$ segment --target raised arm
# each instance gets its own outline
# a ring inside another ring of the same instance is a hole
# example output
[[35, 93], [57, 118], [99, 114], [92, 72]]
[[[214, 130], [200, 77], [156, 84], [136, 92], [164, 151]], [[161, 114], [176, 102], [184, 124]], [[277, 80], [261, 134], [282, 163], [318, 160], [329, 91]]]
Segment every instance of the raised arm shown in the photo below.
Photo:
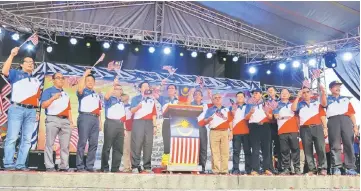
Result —
[[6, 61], [5, 62], [2, 69], [2, 74], [6, 75], [4, 76], [9, 76], [9, 72], [11, 67], [12, 61], [13, 63], [13, 58], [18, 54], [19, 48], [20, 47], [16, 47], [12, 49], [10, 54]]
[[82, 94], [85, 87], [85, 81], [87, 76], [91, 73], [91, 69], [87, 69], [84, 73], [78, 84], [78, 90], [77, 90], [80, 95]]
[[293, 102], [291, 106], [291, 110], [295, 112], [296, 110], [297, 112], [297, 108], [299, 100], [301, 97], [303, 93], [303, 90], [300, 90], [298, 93], [296, 98]]
[[324, 107], [328, 106], [327, 105], [327, 97], [326, 92], [324, 87], [320, 84], [320, 88], [319, 86], [321, 94], [321, 105]]
[[191, 88], [188, 95], [186, 104], [189, 105], [191, 104], [193, 97], [193, 95], [196, 89], [195, 88]]

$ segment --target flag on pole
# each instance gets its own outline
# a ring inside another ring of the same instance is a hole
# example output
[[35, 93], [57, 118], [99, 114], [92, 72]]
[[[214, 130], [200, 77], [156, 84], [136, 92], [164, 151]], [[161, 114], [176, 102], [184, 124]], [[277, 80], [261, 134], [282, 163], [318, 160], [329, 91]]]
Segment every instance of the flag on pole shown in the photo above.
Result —
[[30, 37], [29, 37], [27, 41], [31, 41], [34, 46], [35, 44], [35, 47], [38, 43], [39, 42], [39, 38], [37, 34], [35, 33]]
[[321, 69], [314, 69], [311, 71], [312, 77], [312, 79], [315, 79], [320, 78], [321, 73], [322, 73]]
[[163, 70], [167, 70], [171, 76], [172, 75], [176, 72], [177, 69], [173, 68], [172, 66], [167, 65], [163, 66], [162, 70], [163, 68]]
[[197, 76], [196, 79], [196, 83], [200, 85], [201, 88], [205, 87], [204, 86], [204, 82], [203, 77], [199, 76]]
[[310, 88], [311, 85], [308, 79], [305, 79], [302, 84], [303, 88], [304, 87]]

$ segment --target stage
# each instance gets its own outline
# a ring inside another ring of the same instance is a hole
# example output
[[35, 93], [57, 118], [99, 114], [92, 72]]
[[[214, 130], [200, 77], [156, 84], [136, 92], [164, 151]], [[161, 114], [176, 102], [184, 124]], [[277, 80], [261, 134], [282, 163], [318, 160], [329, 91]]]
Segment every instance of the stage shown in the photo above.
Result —
[[46, 172], [10, 172], [2, 171], [0, 174], [0, 190], [158, 190], [162, 189], [173, 190], [256, 190], [266, 190], [270, 189], [283, 190], [328, 190], [332, 189], [337, 190], [360, 190], [360, 177], [340, 176], [253, 176], [213, 175], [170, 174], [139, 174], [117, 173], [66, 173], [56, 172], [52, 173]]

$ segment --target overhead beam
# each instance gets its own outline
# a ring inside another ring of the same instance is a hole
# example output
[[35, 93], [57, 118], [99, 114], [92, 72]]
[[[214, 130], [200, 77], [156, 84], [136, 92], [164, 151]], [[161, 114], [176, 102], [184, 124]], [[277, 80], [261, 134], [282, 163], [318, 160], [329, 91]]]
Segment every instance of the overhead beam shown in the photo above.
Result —
[[45, 34], [49, 35], [53, 34], [56, 36], [66, 36], [83, 37], [89, 35], [95, 36], [100, 40], [106, 40], [120, 42], [129, 42], [136, 39], [141, 39], [142, 43], [146, 45], [179, 45], [195, 49], [206, 52], [213, 52], [222, 49], [234, 54], [255, 54], [276, 49], [281, 47], [267, 45], [241, 42], [207, 38], [201, 37], [178, 34], [167, 33], [163, 33], [161, 39], [156, 38], [160, 35], [159, 31], [154, 31], [134, 29], [95, 24], [62, 20], [38, 17], [30, 16], [20, 16], [10, 13], [6, 10], [0, 9], [0, 24], [6, 24], [11, 23], [14, 28], [26, 27], [38, 32], [40, 34]]
[[27, 2], [20, 2], [0, 3], [0, 8], [8, 11], [15, 14], [26, 15], [35, 15], [49, 13], [57, 13], [73, 11], [80, 11], [98, 9], [115, 8], [119, 7], [134, 6], [139, 5], [154, 4], [154, 2], [146, 1], [31, 1]]
[[[267, 51], [253, 55], [246, 64], [260, 64], [265, 62], [281, 60], [287, 58], [302, 57], [306, 57], [324, 54], [326, 52], [331, 51], [335, 52], [360, 50], [360, 36], [354, 36], [348, 38], [338, 39], [329, 41], [321, 42], [310, 45], [305, 45], [292, 47], [282, 48], [277, 48], [273, 50]], [[265, 58], [262, 60], [256, 60], [261, 56]]]
[[156, 1], [155, 4], [154, 8], [155, 8], [154, 26], [154, 28], [153, 29], [158, 32], [155, 40], [159, 40], [162, 39], [162, 35], [164, 31], [163, 32], [164, 24], [164, 14], [165, 8], [164, 10], [165, 2], [163, 1]]

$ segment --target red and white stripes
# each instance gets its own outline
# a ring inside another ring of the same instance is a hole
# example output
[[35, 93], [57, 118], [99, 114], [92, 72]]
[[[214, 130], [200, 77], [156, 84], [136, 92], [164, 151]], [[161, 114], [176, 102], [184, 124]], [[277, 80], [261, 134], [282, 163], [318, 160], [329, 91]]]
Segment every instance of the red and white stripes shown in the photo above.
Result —
[[199, 158], [199, 144], [200, 146], [199, 138], [195, 138], [183, 137], [185, 138], [177, 137], [171, 137], [171, 144], [170, 163], [173, 164], [198, 164]]

